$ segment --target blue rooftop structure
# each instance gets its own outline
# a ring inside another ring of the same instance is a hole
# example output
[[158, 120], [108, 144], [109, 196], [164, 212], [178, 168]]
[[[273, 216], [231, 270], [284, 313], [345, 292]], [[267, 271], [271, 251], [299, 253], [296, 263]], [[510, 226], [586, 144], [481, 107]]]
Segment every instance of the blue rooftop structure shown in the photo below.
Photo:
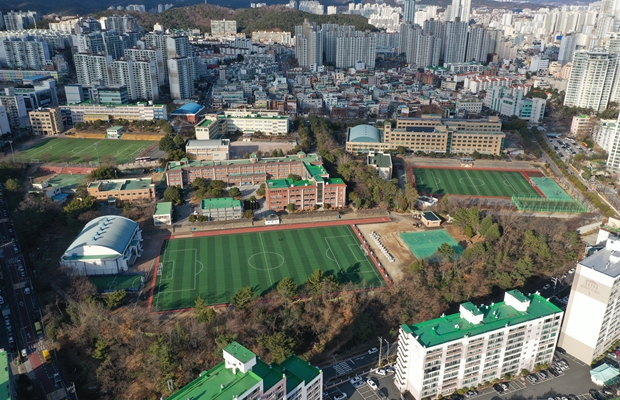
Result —
[[188, 103], [180, 107], [171, 114], [172, 115], [187, 115], [196, 114], [200, 112], [204, 107], [201, 105], [197, 103]]
[[349, 128], [348, 139], [349, 142], [373, 142], [378, 143], [381, 141], [381, 137], [380, 132], [377, 128], [370, 125], [365, 124], [363, 125], [359, 125], [352, 128]]
[[65, 254], [72, 254], [74, 249], [95, 246], [109, 249], [113, 252], [119, 254], [123, 254], [138, 227], [137, 223], [124, 217], [118, 216], [102, 216], [89, 222], [75, 240], [68, 248]]

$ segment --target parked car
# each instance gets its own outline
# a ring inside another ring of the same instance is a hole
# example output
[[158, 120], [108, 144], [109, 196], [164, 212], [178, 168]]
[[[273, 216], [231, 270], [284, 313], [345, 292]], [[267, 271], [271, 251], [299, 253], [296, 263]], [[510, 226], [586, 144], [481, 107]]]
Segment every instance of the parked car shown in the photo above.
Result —
[[560, 375], [560, 372], [556, 369], [554, 367], [550, 367], [548, 370], [550, 374], [554, 376], [555, 377], [556, 377]]
[[361, 381], [363, 380], [360, 376], [357, 376], [353, 377], [350, 381], [350, 382], [353, 386], [354, 385], [357, 383], [363, 382]]
[[576, 268], [571, 268], [568, 272], [568, 274], [573, 274], [576, 270]]
[[504, 392], [504, 390], [500, 384], [495, 384], [494, 383], [493, 388], [498, 394], [503, 394]]
[[378, 390], [378, 386], [377, 385], [371, 378], [367, 379], [367, 384], [374, 390]]
[[467, 392], [466, 392], [465, 396], [468, 398], [474, 397], [479, 395], [479, 392], [475, 390], [471, 390]]
[[383, 376], [387, 375], [387, 371], [385, 369], [381, 368], [382, 369], [379, 369], [375, 372], [379, 375], [383, 375]]
[[342, 400], [347, 399], [347, 394], [345, 393], [341, 393], [333, 397], [334, 400]]
[[538, 375], [544, 380], [548, 379], [549, 377], [549, 376], [546, 371], [542, 370], [538, 372]]
[[536, 384], [538, 382], [538, 378], [534, 375], [530, 374], [531, 375], [527, 375], [526, 379], [529, 381], [531, 382], [529, 383]]
[[550, 284], [546, 284], [543, 286], [543, 290], [548, 290], [551, 286]]
[[373, 354], [379, 351], [378, 350], [376, 347], [374, 347], [368, 350], [368, 354]]
[[395, 373], [395, 371], [394, 367], [390, 367], [392, 366], [388, 367], [387, 366], [386, 371], [389, 373]]

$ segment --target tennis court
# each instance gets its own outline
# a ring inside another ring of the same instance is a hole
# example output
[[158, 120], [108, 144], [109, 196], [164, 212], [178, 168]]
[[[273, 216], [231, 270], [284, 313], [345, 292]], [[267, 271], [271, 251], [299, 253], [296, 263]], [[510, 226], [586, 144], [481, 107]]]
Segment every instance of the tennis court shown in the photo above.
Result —
[[60, 186], [61, 188], [74, 189], [81, 184], [87, 182], [87, 176], [79, 174], [59, 174], [48, 180], [48, 183], [53, 186]]
[[552, 179], [547, 177], [530, 177], [532, 181], [544, 195], [545, 197], [550, 198], [558, 199], [573, 200], [573, 198], [567, 193]]
[[20, 156], [26, 160], [57, 163], [61, 162], [76, 163], [84, 163], [101, 160], [111, 157], [118, 163], [124, 163], [131, 162], [147, 150], [155, 142], [134, 140], [124, 140], [106, 139], [98, 140], [94, 139], [60, 138], [52, 138], [39, 142], [25, 151], [21, 151]]
[[509, 170], [446, 169], [442, 168], [414, 168], [415, 183], [420, 194], [441, 195], [449, 194], [488, 197], [510, 197], [515, 194], [540, 195], [535, 189], [519, 171]]
[[144, 275], [140, 274], [135, 274], [131, 275], [118, 275], [112, 276], [108, 275], [102, 276], [90, 276], [89, 278], [96, 287], [99, 292], [111, 292], [119, 290], [134, 291], [140, 290], [143, 284]]
[[332, 274], [340, 284], [351, 282], [358, 288], [371, 288], [383, 286], [385, 282], [376, 267], [362, 248], [360, 243], [349, 224], [312, 228], [267, 231], [174, 239], [166, 240], [162, 245], [151, 306], [154, 311], [172, 310], [193, 307], [196, 298], [200, 296], [210, 305], [229, 303], [236, 292], [243, 287], [252, 286], [256, 295], [262, 296], [274, 289], [283, 278], [288, 277], [301, 286], [316, 269], [320, 269], [326, 274]]
[[401, 233], [400, 237], [405, 243], [417, 259], [428, 259], [432, 261], [436, 260], [434, 256], [439, 248], [444, 243], [451, 245], [456, 255], [457, 254], [463, 254], [463, 249], [453, 237], [445, 230], [441, 229], [442, 230], [437, 230], [417, 232], [411, 232]]

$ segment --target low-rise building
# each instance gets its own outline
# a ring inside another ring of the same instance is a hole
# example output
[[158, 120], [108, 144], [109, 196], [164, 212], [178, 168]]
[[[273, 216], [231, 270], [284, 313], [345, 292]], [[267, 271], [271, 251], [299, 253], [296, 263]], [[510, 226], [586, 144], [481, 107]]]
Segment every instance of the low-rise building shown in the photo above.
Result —
[[295, 181], [291, 179], [266, 180], [266, 205], [268, 209], [279, 211], [285, 210], [288, 204], [294, 204], [296, 210], [311, 209], [315, 206], [331, 207], [344, 207], [346, 204], [346, 185], [342, 179], [338, 178], [329, 178], [318, 175], [307, 179]]
[[143, 252], [141, 231], [137, 223], [124, 217], [118, 216], [103, 216], [88, 222], [78, 236], [61, 257], [60, 264], [67, 269], [68, 275], [115, 275], [127, 270]]
[[441, 223], [441, 218], [431, 211], [426, 211], [421, 214], [420, 219], [423, 225], [428, 228], [429, 227], [440, 227]]
[[207, 217], [207, 221], [221, 221], [225, 220], [242, 219], [244, 211], [242, 200], [236, 200], [230, 196], [226, 198], [220, 198], [204, 199], [201, 201], [200, 210], [201, 215]]
[[286, 135], [289, 131], [289, 117], [280, 115], [277, 112], [245, 110], [233, 110], [226, 110], [224, 115], [218, 115], [218, 119], [225, 119], [227, 123], [227, 129], [229, 133], [234, 133], [238, 130], [244, 133], [254, 133], [259, 131], [266, 135]]
[[106, 137], [109, 139], [119, 139], [121, 138], [124, 131], [124, 127], [122, 126], [112, 126], [106, 130]]
[[479, 99], [458, 99], [456, 102], [456, 106], [457, 110], [464, 110], [470, 113], [481, 113], [482, 111], [483, 102]]
[[137, 179], [128, 179], [102, 180], [90, 182], [87, 187], [88, 194], [98, 200], [114, 200], [127, 201], [131, 202], [140, 200], [145, 201], [151, 201], [155, 199], [155, 186], [150, 178], [141, 178]]
[[216, 161], [229, 160], [229, 153], [230, 139], [215, 139], [213, 140], [191, 140], [187, 142], [186, 149], [187, 154], [194, 156], [196, 160]]
[[564, 312], [539, 294], [525, 295], [516, 289], [505, 293], [503, 302], [477, 306], [469, 302], [461, 304], [458, 313], [411, 325], [402, 325], [400, 329], [398, 354], [396, 366], [395, 385], [402, 392], [409, 391], [415, 399], [432, 398], [438, 395], [449, 395], [462, 388], [467, 388], [519, 373], [524, 369], [530, 371], [537, 365], [550, 363], [554, 353]]
[[172, 214], [173, 206], [172, 202], [162, 202], [156, 204], [155, 211], [153, 217], [155, 226], [168, 225], [172, 225]]
[[267, 399], [322, 400], [323, 378], [321, 370], [295, 355], [289, 357], [281, 363], [268, 365], [248, 349], [234, 341], [223, 349], [223, 361], [210, 370], [202, 372], [198, 378], [168, 398], [168, 400], [178, 400], [245, 399], [250, 400]]
[[44, 109], [39, 109], [31, 111], [28, 113], [33, 134], [38, 135], [46, 135], [51, 136], [61, 134], [64, 130], [64, 126], [59, 108], [46, 108]]
[[96, 104], [88, 101], [77, 104], [64, 105], [60, 107], [62, 113], [67, 119], [69, 125], [73, 125], [80, 122], [98, 120], [123, 119], [131, 121], [146, 121], [167, 119], [167, 111], [165, 105], [151, 105], [143, 103], [117, 105], [113, 104]]
[[393, 168], [391, 155], [382, 152], [378, 152], [370, 151], [367, 157], [367, 164], [375, 169], [381, 178], [385, 180], [391, 180], [392, 178]]
[[594, 128], [594, 124], [595, 120], [591, 118], [587, 115], [579, 115], [577, 116], [573, 116], [570, 131], [573, 136], [590, 137], [592, 133]]
[[228, 121], [225, 119], [218, 119], [218, 115], [208, 115], [195, 126], [196, 139], [201, 140], [211, 140], [220, 138], [224, 136], [228, 133]]

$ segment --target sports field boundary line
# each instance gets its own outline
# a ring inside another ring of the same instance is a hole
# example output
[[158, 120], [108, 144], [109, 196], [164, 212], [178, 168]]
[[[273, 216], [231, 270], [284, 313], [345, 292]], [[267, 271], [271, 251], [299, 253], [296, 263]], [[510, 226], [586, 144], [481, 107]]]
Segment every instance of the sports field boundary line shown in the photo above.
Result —
[[519, 172], [523, 175], [526, 180], [539, 194], [542, 198], [546, 198], [546, 197], [542, 191], [536, 186], [531, 184], [531, 180], [529, 176], [527, 175], [526, 171], [520, 170]]
[[[261, 232], [258, 233], [258, 234], [261, 246], [262, 254], [263, 252], [263, 257], [265, 261], [265, 265], [267, 266], [269, 265], [267, 260], [266, 253], [267, 253], [264, 246], [264, 241], [263, 243]], [[273, 280], [271, 279], [270, 268], [265, 268], [266, 271], [270, 281], [270, 287], [273, 287]], [[248, 260], [248, 265], [249, 263], [249, 258]]]
[[340, 264], [337, 259], [336, 255], [331, 247], [328, 240], [326, 240], [330, 237], [325, 237], [324, 239], [328, 247], [328, 249], [332, 254], [334, 256], [334, 260], [338, 266], [339, 270], [343, 273], [345, 272], [342, 268]]
[[446, 166], [412, 166], [411, 168], [412, 170], [419, 169], [439, 169], [462, 170], [470, 170], [493, 171], [516, 172], [524, 172], [541, 173], [541, 171], [537, 169], [531, 169], [509, 168], [501, 168], [479, 167], [468, 167]]
[[[473, 184], [474, 183], [471, 177], [468, 172], [470, 170], [466, 170], [466, 175], [470, 182], [472, 183], [472, 185], [478, 194], [478, 196], [481, 196], [480, 192], [478, 188], [478, 186], [474, 185]], [[487, 182], [482, 181], [485, 183]], [[480, 180], [482, 179], [477, 179]]]
[[[188, 235], [187, 233], [177, 236], [171, 234], [162, 236], [156, 261], [155, 268], [159, 268], [160, 259], [163, 246], [166, 241], [182, 237], [187, 237], [216, 236], [227, 234], [233, 234], [297, 229], [345, 225], [349, 225], [355, 234], [355, 225], [359, 225], [390, 222], [392, 218], [386, 217], [377, 217], [373, 218], [364, 218], [348, 220], [328, 221], [323, 221], [309, 224], [307, 223], [259, 227], [241, 228], [226, 230], [218, 230], [195, 233]], [[362, 239], [358, 237], [360, 244], [365, 247], [369, 253], [369, 257], [385, 282], [387, 286], [371, 288], [354, 289], [345, 292], [356, 292], [358, 293], [385, 290], [393, 284], [387, 276], [384, 268], [379, 265], [377, 259], [373, 257], [370, 249], [364, 244]], [[163, 314], [185, 312], [193, 309], [192, 307], [170, 310], [153, 311], [152, 307], [157, 278], [157, 270], [153, 269], [150, 292], [147, 309], [149, 313]], [[212, 305], [209, 307], [216, 308], [230, 307], [230, 303], [221, 303], [223, 304]], [[298, 296], [297, 299], [302, 300], [309, 300], [313, 296]]]
[[[388, 273], [384, 268], [379, 265], [375, 255], [367, 244], [363, 243], [362, 237], [355, 235], [355, 228], [351, 225], [351, 231], [352, 229], [351, 235], [356, 238], [357, 238], [361, 246], [365, 248], [368, 254], [367, 257], [369, 259], [373, 262], [375, 268], [372, 269], [377, 277], [383, 278], [387, 286], [390, 286], [390, 282], [383, 276]], [[384, 273], [377, 275], [377, 271], [381, 272], [383, 269]]]

